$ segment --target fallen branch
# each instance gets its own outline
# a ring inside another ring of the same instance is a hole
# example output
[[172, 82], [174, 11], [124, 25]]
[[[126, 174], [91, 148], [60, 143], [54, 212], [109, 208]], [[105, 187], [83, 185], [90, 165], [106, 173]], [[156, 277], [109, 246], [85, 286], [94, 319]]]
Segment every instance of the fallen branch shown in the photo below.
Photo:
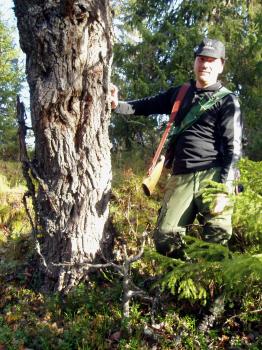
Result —
[[68, 262], [60, 263], [52, 263], [52, 265], [57, 266], [64, 266], [77, 268], [78, 267], [89, 270], [90, 268], [99, 269], [108, 267], [112, 267], [117, 270], [119, 274], [123, 277], [123, 304], [122, 311], [124, 324], [126, 324], [125, 321], [129, 319], [130, 313], [130, 300], [135, 297], [138, 297], [148, 302], [154, 303], [154, 299], [146, 294], [147, 293], [138, 287], [132, 282], [130, 270], [132, 263], [138, 261], [142, 257], [144, 250], [147, 233], [145, 231], [142, 236], [142, 242], [141, 247], [137, 255], [133, 256], [128, 256], [126, 246], [123, 247], [124, 252], [123, 255], [123, 261], [121, 265], [115, 263], [111, 261], [109, 263], [103, 256], [103, 259], [108, 262], [101, 264], [93, 264], [89, 262], [73, 263]]
[[262, 314], [262, 309], [256, 309], [258, 310], [253, 310], [240, 313], [241, 314], [234, 315], [229, 318], [224, 322], [223, 327], [227, 325], [229, 323], [236, 318], [239, 318], [245, 315], [252, 314]]

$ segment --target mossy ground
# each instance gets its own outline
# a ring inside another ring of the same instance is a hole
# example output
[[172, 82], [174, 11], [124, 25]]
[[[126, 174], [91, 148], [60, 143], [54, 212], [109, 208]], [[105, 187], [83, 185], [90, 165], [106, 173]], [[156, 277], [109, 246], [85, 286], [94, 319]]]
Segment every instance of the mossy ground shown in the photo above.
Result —
[[[16, 166], [11, 164], [1, 164], [0, 191], [1, 204], [0, 211], [0, 350], [51, 349], [71, 350], [80, 349], [181, 349], [250, 349], [257, 350], [262, 349], [262, 307], [261, 222], [256, 212], [261, 209], [261, 188], [258, 180], [261, 164], [248, 161], [244, 161], [242, 165], [244, 175], [243, 180], [246, 190], [238, 199], [234, 220], [234, 235], [229, 250], [215, 245], [207, 245], [193, 237], [188, 239], [187, 253], [192, 257], [192, 261], [188, 263], [162, 257], [155, 253], [151, 235], [154, 226], [162, 190], [161, 186], [151, 199], [145, 198], [141, 190], [142, 175], [136, 175], [134, 169], [121, 167], [121, 173], [115, 173], [113, 193], [111, 205], [111, 216], [116, 231], [115, 246], [116, 262], [121, 263], [123, 247], [125, 243], [129, 255], [136, 254], [140, 248], [142, 232], [147, 232], [146, 249], [142, 259], [133, 264], [131, 273], [134, 283], [156, 301], [154, 305], [147, 300], [134, 299], [130, 306], [130, 319], [123, 321], [122, 314], [122, 280], [115, 270], [108, 268], [92, 273], [88, 281], [78, 286], [66, 296], [56, 295], [46, 295], [39, 292], [41, 277], [35, 267], [30, 226], [21, 201], [24, 188], [22, 177]], [[219, 297], [223, 297], [223, 306], [220, 311], [215, 311], [215, 302]], [[252, 197], [252, 205], [246, 201]], [[212, 324], [210, 315], [216, 318]]]

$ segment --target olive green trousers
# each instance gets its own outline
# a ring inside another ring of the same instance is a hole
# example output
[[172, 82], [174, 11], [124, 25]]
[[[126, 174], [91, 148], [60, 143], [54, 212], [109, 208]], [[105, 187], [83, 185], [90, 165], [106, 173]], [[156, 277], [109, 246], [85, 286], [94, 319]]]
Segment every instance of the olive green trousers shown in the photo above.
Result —
[[[204, 241], [223, 244], [226, 244], [232, 233], [231, 217], [233, 212], [233, 206], [232, 199], [221, 213], [214, 215], [210, 204], [206, 204], [202, 194], [203, 188], [207, 187], [206, 180], [220, 181], [220, 176], [221, 168], [212, 168], [207, 170], [190, 173], [171, 176], [167, 184], [165, 193], [159, 215], [156, 228], [154, 232], [154, 239], [156, 248], [159, 253], [172, 257], [177, 255], [177, 250], [184, 247], [179, 238], [186, 234], [186, 231], [193, 223], [196, 217], [200, 226], [200, 233], [201, 237]], [[214, 195], [218, 196], [219, 192]]]

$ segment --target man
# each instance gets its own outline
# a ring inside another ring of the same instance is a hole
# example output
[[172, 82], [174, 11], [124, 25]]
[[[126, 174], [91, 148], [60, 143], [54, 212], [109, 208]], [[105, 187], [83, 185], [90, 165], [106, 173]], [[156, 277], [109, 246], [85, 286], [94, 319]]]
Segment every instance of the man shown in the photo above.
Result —
[[[183, 245], [180, 237], [184, 235], [187, 229], [193, 222], [196, 217], [203, 228], [201, 235], [204, 241], [226, 244], [232, 233], [231, 218], [233, 210], [233, 206], [229, 199], [228, 195], [233, 192], [233, 183], [237, 176], [236, 163], [241, 155], [242, 125], [239, 102], [234, 94], [229, 92], [201, 115], [197, 121], [177, 136], [172, 144], [174, 155], [171, 177], [168, 181], [154, 236], [155, 243], [157, 251], [167, 256], [178, 257], [178, 248]], [[183, 101], [175, 120], [175, 126], [179, 126], [182, 120], [192, 107], [202, 102], [203, 97], [208, 99], [221, 89], [223, 84], [217, 78], [223, 71], [225, 59], [225, 48], [223, 43], [218, 40], [205, 38], [195, 50], [194, 72], [195, 80], [190, 80], [190, 86]], [[128, 102], [118, 102], [117, 95], [117, 89], [113, 85], [112, 92], [112, 107], [117, 113], [138, 115], [163, 114], [170, 114], [173, 105], [180, 87], [173, 87], [166, 91], [155, 96]], [[207, 186], [207, 179], [224, 184], [225, 189], [219, 190], [214, 186], [213, 191], [214, 203], [206, 203], [203, 194]]]

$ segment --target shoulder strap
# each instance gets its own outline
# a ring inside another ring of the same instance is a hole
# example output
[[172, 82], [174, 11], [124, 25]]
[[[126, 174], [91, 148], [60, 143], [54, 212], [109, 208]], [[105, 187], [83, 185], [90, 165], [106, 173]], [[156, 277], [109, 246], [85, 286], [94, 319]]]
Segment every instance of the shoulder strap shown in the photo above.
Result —
[[179, 126], [175, 127], [173, 134], [177, 136], [178, 135], [195, 123], [201, 116], [204, 112], [208, 110], [214, 105], [221, 99], [225, 96], [233, 92], [224, 87], [222, 87], [222, 88], [215, 92], [210, 98], [206, 99], [206, 97], [202, 98], [197, 105], [193, 106], [183, 119]]
[[149, 169], [148, 170], [148, 175], [150, 175], [156, 164], [158, 160], [169, 132], [174, 121], [181, 104], [190, 86], [190, 83], [186, 83], [181, 86], [179, 90], [175, 101], [172, 109], [169, 121], [161, 139], [160, 143], [155, 154], [153, 158]]

